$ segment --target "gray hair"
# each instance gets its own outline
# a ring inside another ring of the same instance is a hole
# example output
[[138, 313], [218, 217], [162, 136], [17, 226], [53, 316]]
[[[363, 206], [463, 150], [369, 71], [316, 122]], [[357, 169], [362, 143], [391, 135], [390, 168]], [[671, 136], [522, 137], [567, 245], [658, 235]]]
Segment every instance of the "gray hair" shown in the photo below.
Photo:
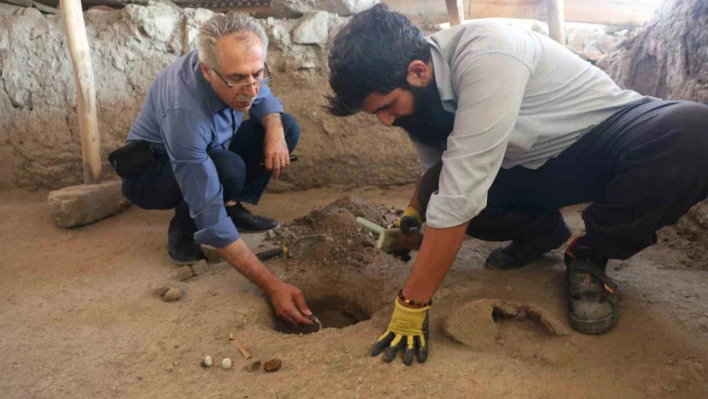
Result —
[[218, 66], [218, 57], [216, 48], [218, 40], [225, 36], [235, 33], [252, 33], [259, 37], [264, 47], [264, 51], [267, 51], [268, 43], [268, 37], [263, 26], [256, 19], [244, 14], [234, 12], [230, 12], [226, 14], [216, 14], [201, 25], [196, 40], [197, 47], [200, 61], [213, 69]]

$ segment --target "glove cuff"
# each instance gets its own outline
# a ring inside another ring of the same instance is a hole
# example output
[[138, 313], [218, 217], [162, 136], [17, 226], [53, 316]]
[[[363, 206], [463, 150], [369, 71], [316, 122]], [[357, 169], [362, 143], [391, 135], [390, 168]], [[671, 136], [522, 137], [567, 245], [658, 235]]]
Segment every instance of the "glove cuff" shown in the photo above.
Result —
[[413, 216], [418, 222], [420, 226], [424, 223], [420, 214], [415, 208], [411, 207], [407, 207], [403, 212], [403, 216]]

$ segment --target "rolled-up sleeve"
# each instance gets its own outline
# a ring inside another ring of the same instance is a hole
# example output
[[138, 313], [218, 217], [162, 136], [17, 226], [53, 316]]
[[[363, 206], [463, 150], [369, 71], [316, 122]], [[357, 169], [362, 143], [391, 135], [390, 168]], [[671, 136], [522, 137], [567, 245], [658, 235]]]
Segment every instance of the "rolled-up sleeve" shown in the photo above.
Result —
[[190, 214], [199, 229], [193, 237], [198, 244], [207, 244], [221, 249], [239, 238], [239, 234], [232, 221], [226, 213], [223, 201], [223, 189], [219, 181], [215, 166], [207, 153], [208, 145], [211, 139], [211, 129], [209, 121], [199, 116], [197, 112], [187, 109], [180, 108], [167, 111], [161, 124], [161, 131], [177, 182], [190, 209]]
[[263, 86], [260, 90], [249, 112], [250, 117], [259, 121], [268, 114], [277, 113], [282, 113], [284, 109], [282, 102], [278, 97], [274, 96], [268, 86]]
[[453, 131], [447, 141], [447, 148], [442, 157], [443, 165], [439, 181], [439, 190], [431, 196], [426, 215], [428, 225], [437, 228], [447, 228], [457, 226], [471, 220], [487, 206], [487, 193], [500, 169], [509, 138], [517, 119], [526, 85], [532, 72], [525, 63], [513, 56], [500, 53], [488, 53], [468, 57], [460, 56], [453, 65], [453, 84], [460, 89]]

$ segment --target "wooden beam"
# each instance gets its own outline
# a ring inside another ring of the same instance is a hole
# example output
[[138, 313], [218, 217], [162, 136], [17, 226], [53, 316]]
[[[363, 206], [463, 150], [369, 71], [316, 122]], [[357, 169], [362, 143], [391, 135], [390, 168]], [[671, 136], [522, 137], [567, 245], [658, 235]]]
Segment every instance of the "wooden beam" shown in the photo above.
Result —
[[102, 166], [100, 154], [101, 143], [97, 120], [97, 109], [95, 85], [89, 46], [83, 16], [81, 0], [60, 0], [60, 4], [69, 48], [72, 61], [74, 74], [77, 87], [77, 111], [79, 119], [84, 178], [85, 184], [92, 184], [100, 182], [102, 173]]
[[565, 38], [564, 15], [564, 0], [546, 0], [546, 4], [548, 12], [549, 37], [564, 45], [566, 44]]
[[[577, 22], [625, 26], [641, 26], [650, 19], [659, 0], [647, 0], [643, 2], [631, 2], [627, 0], [564, 0], [564, 22]], [[466, 16], [471, 19], [482, 18], [496, 18], [547, 19], [548, 11], [544, 0], [470, 0], [469, 12]]]
[[446, 0], [446, 4], [448, 13], [450, 20], [450, 25], [453, 26], [459, 25], [463, 23], [465, 19], [464, 15], [464, 11], [463, 0]]

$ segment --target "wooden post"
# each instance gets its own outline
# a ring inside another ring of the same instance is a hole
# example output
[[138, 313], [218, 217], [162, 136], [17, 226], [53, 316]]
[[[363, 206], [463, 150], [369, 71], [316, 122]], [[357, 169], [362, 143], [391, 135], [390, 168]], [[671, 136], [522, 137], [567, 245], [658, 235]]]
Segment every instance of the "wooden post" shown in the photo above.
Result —
[[68, 45], [70, 52], [77, 89], [77, 111], [79, 118], [84, 178], [84, 184], [94, 184], [100, 182], [102, 173], [102, 167], [100, 151], [101, 145], [100, 135], [98, 130], [96, 92], [90, 51], [83, 16], [81, 0], [60, 0], [60, 4]]
[[453, 26], [459, 25], [463, 23], [465, 19], [464, 16], [464, 8], [462, 0], [446, 0], [446, 5], [450, 20], [450, 25]]
[[564, 16], [564, 0], [546, 0], [548, 12], [548, 16], [549, 36], [561, 44], [566, 45], [565, 39]]

